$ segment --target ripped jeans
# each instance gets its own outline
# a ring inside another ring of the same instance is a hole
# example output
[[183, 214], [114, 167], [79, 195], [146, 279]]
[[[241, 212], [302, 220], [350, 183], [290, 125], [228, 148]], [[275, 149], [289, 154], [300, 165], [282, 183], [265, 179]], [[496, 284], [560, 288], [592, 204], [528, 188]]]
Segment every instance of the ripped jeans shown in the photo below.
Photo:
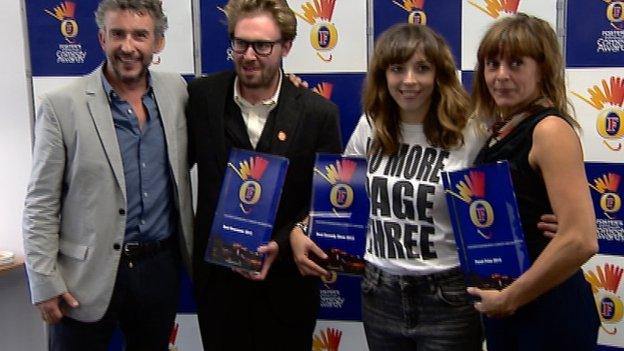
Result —
[[400, 276], [387, 273], [367, 262], [362, 287], [363, 322], [370, 351], [390, 350], [397, 351], [482, 350], [482, 330], [479, 314], [474, 308], [467, 292], [463, 276], [458, 268], [434, 274], [418, 276]]

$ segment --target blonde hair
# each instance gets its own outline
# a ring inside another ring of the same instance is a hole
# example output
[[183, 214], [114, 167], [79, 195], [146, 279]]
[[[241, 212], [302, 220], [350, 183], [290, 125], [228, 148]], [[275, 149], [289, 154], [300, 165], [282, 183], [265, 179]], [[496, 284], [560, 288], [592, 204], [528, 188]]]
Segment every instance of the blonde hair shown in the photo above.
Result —
[[[539, 84], [540, 96], [546, 98], [563, 116], [570, 124], [578, 128], [578, 124], [572, 116], [573, 109], [567, 98], [565, 82], [565, 68], [558, 40], [555, 32], [548, 22], [533, 16], [521, 13], [501, 19], [490, 26], [480, 44], [477, 55], [477, 64], [472, 94], [473, 109], [475, 116], [481, 119], [491, 119], [501, 114], [487, 87], [484, 76], [485, 62], [489, 59], [500, 57], [514, 58], [529, 57], [536, 61], [540, 70], [540, 80]], [[525, 106], [531, 109], [537, 106]]]
[[394, 25], [383, 33], [377, 40], [367, 75], [363, 92], [363, 110], [373, 121], [375, 132], [372, 150], [380, 148], [384, 154], [390, 155], [397, 152], [401, 137], [399, 107], [389, 93], [386, 77], [386, 71], [390, 65], [406, 63], [416, 52], [421, 52], [435, 68], [435, 86], [432, 95], [430, 108], [423, 124], [424, 132], [429, 143], [438, 147], [449, 148], [463, 145], [462, 131], [466, 124], [469, 111], [469, 98], [458, 79], [454, 62], [450, 49], [442, 37], [426, 26], [403, 23]]
[[281, 39], [284, 41], [291, 41], [296, 37], [297, 31], [297, 22], [295, 14], [289, 7], [285, 0], [230, 0], [224, 8], [224, 11], [227, 17], [228, 30], [230, 37], [233, 37], [235, 27], [239, 19], [256, 13], [267, 12], [271, 14], [281, 32]]

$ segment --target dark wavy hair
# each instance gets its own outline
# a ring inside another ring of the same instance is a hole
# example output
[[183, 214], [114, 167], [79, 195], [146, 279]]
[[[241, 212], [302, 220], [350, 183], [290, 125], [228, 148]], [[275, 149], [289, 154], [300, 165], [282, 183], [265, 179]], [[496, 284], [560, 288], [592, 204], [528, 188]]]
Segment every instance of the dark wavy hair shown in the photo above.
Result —
[[437, 147], [448, 148], [464, 145], [462, 131], [467, 122], [470, 104], [468, 95], [463, 88], [457, 76], [456, 68], [450, 49], [442, 37], [427, 26], [402, 23], [393, 26], [380, 35], [376, 43], [363, 90], [363, 112], [372, 119], [375, 131], [372, 150], [380, 148], [384, 154], [390, 155], [396, 153], [401, 139], [399, 107], [389, 93], [386, 77], [386, 72], [390, 65], [406, 63], [416, 52], [421, 52], [435, 68], [435, 83], [429, 111], [424, 120], [424, 132], [429, 143]]

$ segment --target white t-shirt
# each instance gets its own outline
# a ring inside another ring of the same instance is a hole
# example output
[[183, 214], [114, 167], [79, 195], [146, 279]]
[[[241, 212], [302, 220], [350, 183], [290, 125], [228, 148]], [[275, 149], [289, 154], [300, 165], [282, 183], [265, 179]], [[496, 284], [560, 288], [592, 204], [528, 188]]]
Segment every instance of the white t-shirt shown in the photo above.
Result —
[[365, 259], [376, 266], [392, 274], [401, 275], [420, 275], [440, 272], [458, 266], [459, 261], [442, 185], [441, 172], [455, 170], [471, 166], [486, 137], [477, 132], [477, 122], [470, 120], [464, 131], [464, 146], [448, 150], [431, 146], [425, 136], [422, 124], [401, 124], [402, 139], [397, 156], [391, 157], [377, 152], [372, 155], [367, 155], [368, 146], [372, 141], [374, 133], [366, 117], [362, 115], [346, 147], [345, 154], [367, 156], [367, 190], [369, 195], [370, 207]]

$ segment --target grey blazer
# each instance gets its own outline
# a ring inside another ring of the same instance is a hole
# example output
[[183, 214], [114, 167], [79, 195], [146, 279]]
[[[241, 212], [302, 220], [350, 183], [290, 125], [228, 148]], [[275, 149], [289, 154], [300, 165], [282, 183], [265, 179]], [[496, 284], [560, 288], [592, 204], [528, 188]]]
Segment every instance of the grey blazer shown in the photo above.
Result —
[[[80, 303], [80, 307], [68, 311], [69, 317], [82, 321], [97, 321], [104, 315], [111, 298], [121, 252], [118, 245], [124, 241], [126, 197], [123, 166], [109, 103], [102, 85], [101, 67], [90, 74], [80, 78], [67, 87], [49, 94], [44, 98], [36, 118], [32, 173], [28, 187], [23, 218], [23, 228], [25, 259], [33, 303], [41, 302], [65, 292], [73, 294]], [[175, 205], [179, 215], [180, 246], [183, 260], [189, 268], [192, 249], [192, 215], [191, 192], [187, 156], [187, 131], [184, 110], [187, 98], [185, 81], [177, 74], [151, 71], [152, 85], [162, 120], [167, 146], [168, 158], [173, 177]]]

